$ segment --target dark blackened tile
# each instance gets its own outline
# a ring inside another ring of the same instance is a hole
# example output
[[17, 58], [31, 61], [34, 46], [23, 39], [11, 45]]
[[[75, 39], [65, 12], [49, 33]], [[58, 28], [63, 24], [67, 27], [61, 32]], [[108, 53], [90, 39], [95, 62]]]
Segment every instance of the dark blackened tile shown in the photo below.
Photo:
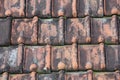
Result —
[[78, 43], [89, 43], [91, 41], [90, 32], [90, 18], [88, 17], [84, 17], [86, 18], [75, 18], [67, 19], [67, 25], [65, 29], [65, 43], [70, 44], [72, 43], [72, 39], [75, 38], [76, 38]]
[[117, 17], [118, 22], [117, 20], [118, 31], [119, 41], [120, 44], [120, 17]]
[[116, 45], [106, 45], [106, 49], [105, 47], [106, 53], [106, 69], [110, 71], [113, 71], [117, 69], [120, 69], [120, 51], [119, 50], [120, 46]]
[[26, 6], [26, 15], [27, 17], [31, 17], [35, 15], [41, 17], [47, 17], [51, 16], [51, 0], [27, 0], [26, 3], [27, 3]]
[[99, 17], [103, 16], [103, 0], [77, 0], [79, 1], [77, 7], [78, 11], [78, 15], [79, 17], [84, 16], [88, 16], [86, 15], [92, 16], [96, 17], [94, 16]]
[[4, 19], [0, 19], [0, 45], [9, 45], [10, 43], [10, 33], [11, 25], [10, 27], [11, 23], [11, 18], [8, 18]]
[[64, 19], [62, 18], [58, 18], [60, 19], [53, 18], [55, 19], [40, 19], [39, 26], [38, 41], [39, 44], [49, 44], [56, 45], [60, 44], [60, 45], [64, 44], [64, 30], [63, 32], [64, 28]]
[[119, 80], [117, 77], [116, 73], [114, 72], [101, 72], [97, 73], [94, 73], [94, 75], [93, 80]]
[[9, 76], [9, 80], [36, 80], [36, 76], [32, 74], [10, 74]]
[[10, 16], [17, 17], [23, 17], [24, 15], [25, 1], [26, 0], [8, 0], [10, 1], [6, 0], [0, 0], [0, 17]]
[[92, 69], [93, 70], [103, 70], [105, 67], [105, 57], [104, 48], [104, 44], [100, 43], [102, 44], [96, 45], [79, 45], [78, 48], [78, 58], [79, 62], [78, 60], [79, 64], [79, 69], [82, 70]]
[[2, 72], [6, 71], [12, 73], [20, 73], [22, 69], [22, 53], [23, 49], [22, 45], [17, 46], [19, 47], [15, 46], [5, 47], [0, 47], [0, 72]]
[[92, 80], [92, 73], [93, 75], [92, 71], [87, 71], [89, 72], [69, 72], [65, 74], [65, 80]]
[[91, 30], [92, 43], [97, 43], [104, 42], [108, 44], [109, 43], [113, 44], [118, 43], [118, 32], [117, 19], [115, 15], [111, 16], [113, 17], [99, 18], [92, 18], [91, 29]]
[[63, 70], [61, 69], [70, 70], [77, 70], [78, 69], [77, 56], [77, 46], [75, 45], [67, 45], [65, 46], [56, 46], [52, 47], [51, 62], [52, 70]]
[[50, 69], [50, 46], [25, 46], [24, 51], [25, 55], [24, 53], [24, 60], [25, 58], [24, 63], [24, 70], [23, 68], [24, 72], [30, 72], [31, 70], [30, 71], [30, 67], [32, 64], [36, 64], [37, 66], [37, 72], [43, 72], [51, 70]]
[[119, 16], [120, 12], [120, 0], [104, 0], [104, 14], [107, 15], [118, 14]]
[[77, 8], [76, 10], [77, 2], [79, 0], [52, 0], [52, 16], [55, 17], [61, 16], [72, 17], [77, 17]]
[[39, 18], [35, 17], [32, 19], [14, 19], [12, 22], [12, 26], [11, 39], [11, 43], [14, 44], [18, 44], [22, 43], [27, 44], [36, 44], [37, 42], [37, 23], [38, 19]]

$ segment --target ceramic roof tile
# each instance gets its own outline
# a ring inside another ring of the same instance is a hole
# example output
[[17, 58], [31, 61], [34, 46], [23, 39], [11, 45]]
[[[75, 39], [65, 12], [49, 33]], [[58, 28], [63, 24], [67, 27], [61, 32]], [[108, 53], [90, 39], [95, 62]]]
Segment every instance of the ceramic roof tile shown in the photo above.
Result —
[[119, 51], [120, 45], [120, 5], [120, 0], [8, 0], [0, 0], [0, 80], [82, 80], [120, 80], [120, 49]]

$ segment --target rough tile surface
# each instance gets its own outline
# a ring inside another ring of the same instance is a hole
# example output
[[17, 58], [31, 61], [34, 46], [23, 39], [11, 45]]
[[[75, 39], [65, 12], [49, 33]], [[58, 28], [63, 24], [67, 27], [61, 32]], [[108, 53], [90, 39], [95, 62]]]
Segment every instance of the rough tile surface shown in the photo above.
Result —
[[71, 44], [74, 37], [75, 38], [76, 38], [78, 43], [90, 43], [91, 39], [90, 34], [90, 21], [89, 17], [84, 17], [86, 18], [77, 18], [67, 19], [67, 22], [65, 30], [65, 43], [67, 44]]
[[25, 63], [24, 67], [24, 71], [29, 72], [30, 72], [30, 67], [32, 64], [36, 64], [38, 67], [37, 71], [40, 72], [44, 71], [45, 69], [45, 71], [50, 69], [50, 47], [49, 46], [43, 47], [45, 46], [25, 46], [24, 51], [25, 54], [24, 59], [25, 59], [24, 62], [25, 60], [24, 65]]
[[113, 17], [101, 18], [92, 18], [91, 27], [91, 31], [92, 43], [99, 43], [100, 42], [111, 43], [115, 44], [113, 43], [118, 43], [118, 32], [117, 19], [115, 15], [111, 16]]
[[0, 0], [0, 80], [120, 80], [120, 0]]
[[10, 1], [6, 0], [0, 0], [0, 5], [1, 3], [0, 10], [0, 17], [10, 16], [17, 17], [21, 17], [25, 16], [25, 11], [24, 13], [25, 5], [25, 0], [8, 0]]
[[68, 45], [66, 46], [58, 46], [52, 47], [52, 52], [51, 56], [52, 54], [51, 60], [52, 58], [51, 62], [52, 66], [51, 64], [53, 70], [59, 70], [63, 69], [68, 70], [77, 70], [78, 69], [77, 56], [77, 49], [76, 45], [71, 45], [73, 46]]
[[37, 42], [37, 19], [38, 21], [37, 17], [32, 18], [34, 19], [14, 19], [12, 22], [12, 26], [11, 39], [11, 43], [14, 44], [24, 43], [27, 44], [36, 44]]
[[9, 45], [10, 43], [10, 37], [11, 25], [10, 27], [11, 23], [11, 18], [8, 18], [4, 19], [0, 19], [0, 45]]
[[104, 50], [104, 46], [102, 43], [98, 45], [79, 45], [78, 48], [78, 53], [79, 67], [80, 70], [92, 69], [95, 70], [103, 70], [105, 67], [105, 56], [104, 58], [105, 55]]
[[103, 16], [103, 0], [77, 0], [79, 1], [77, 6], [78, 10], [78, 16], [88, 16], [86, 15], [92, 16], [99, 17]]
[[26, 6], [26, 16], [29, 17], [33, 17], [35, 15], [42, 17], [47, 17], [51, 16], [51, 0], [27, 0], [26, 3], [27, 3]]
[[62, 44], [60, 45], [64, 44], [64, 19], [63, 18], [55, 19], [57, 18], [53, 19], [40, 19], [39, 24], [38, 40], [38, 43], [41, 44], [46, 44], [57, 45]]

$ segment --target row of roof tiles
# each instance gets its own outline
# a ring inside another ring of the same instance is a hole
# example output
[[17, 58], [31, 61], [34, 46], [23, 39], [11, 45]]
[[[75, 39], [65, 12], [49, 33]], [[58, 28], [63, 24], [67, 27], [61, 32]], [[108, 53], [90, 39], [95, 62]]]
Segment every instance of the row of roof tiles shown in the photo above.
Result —
[[75, 71], [80, 70], [84, 71], [85, 70], [104, 71], [111, 71], [120, 70], [120, 46], [118, 45], [104, 45], [103, 43], [95, 45], [78, 45], [78, 47], [76, 43], [71, 44], [73, 45], [56, 46], [52, 46], [48, 45], [44, 46], [24, 46], [21, 44], [18, 46], [0, 47], [0, 73], [4, 72], [17, 73], [21, 73], [34, 71], [44, 73], [48, 73], [52, 71], [64, 70], [71, 71]]
[[58, 72], [60, 73], [54, 72], [50, 74], [37, 74], [33, 72], [29, 74], [9, 74], [9, 75], [8, 77], [8, 73], [2, 73], [4, 74], [0, 76], [0, 80], [120, 80], [120, 72], [116, 71], [117, 72], [103, 72], [95, 73], [90, 70], [86, 72], [69, 72], [65, 73], [62, 71]]
[[80, 17], [88, 15], [90, 16], [99, 17], [105, 15], [109, 15], [116, 14], [120, 15], [120, 1], [118, 0], [8, 0], [10, 1], [6, 0], [0, 0], [0, 17], [10, 16], [17, 17], [31, 17], [37, 15], [35, 16], [44, 17], [56, 17], [60, 16], [73, 17], [78, 17], [76, 16]]
[[44, 44], [59, 45], [68, 44], [72, 44], [73, 40], [76, 39], [78, 44], [89, 43], [98, 43], [103, 42], [109, 44], [116, 44], [120, 42], [120, 32], [119, 34], [120, 28], [120, 18], [115, 15], [111, 16], [113, 17], [95, 18], [91, 18], [87, 16], [88, 17], [82, 18], [72, 18], [64, 19], [63, 17], [47, 19], [39, 19], [36, 17], [30, 19], [26, 18], [22, 19], [12, 19], [9, 17], [5, 19], [0, 19], [0, 45], [18, 44], [22, 43], [27, 44]]

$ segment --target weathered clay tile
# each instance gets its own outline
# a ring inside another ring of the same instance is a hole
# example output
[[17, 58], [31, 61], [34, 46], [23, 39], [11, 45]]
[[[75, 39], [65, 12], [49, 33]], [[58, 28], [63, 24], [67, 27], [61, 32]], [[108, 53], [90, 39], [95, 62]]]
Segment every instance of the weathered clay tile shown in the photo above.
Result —
[[63, 32], [64, 26], [64, 20], [61, 16], [59, 19], [53, 18], [55, 19], [40, 19], [39, 26], [38, 39], [38, 43], [41, 44], [49, 44], [56, 45], [61, 44], [59, 45], [64, 44], [64, 30]]
[[76, 8], [77, 4], [77, 0], [52, 0], [52, 16], [55, 17], [61, 16], [72, 17], [77, 17], [77, 9]]
[[39, 18], [35, 17], [32, 19], [14, 19], [12, 22], [12, 26], [11, 39], [11, 43], [14, 44], [18, 44], [22, 43], [27, 44], [36, 44], [37, 42], [37, 23], [38, 19]]
[[35, 69], [33, 68], [36, 67], [32, 64], [36, 64], [37, 66], [37, 70], [35, 71], [40, 72], [44, 72], [48, 71], [46, 72], [50, 71], [50, 46], [48, 45], [46, 46], [25, 46], [24, 53], [25, 53], [24, 58], [24, 69], [22, 69], [26, 72], [29, 72], [33, 70], [31, 68]]
[[100, 43], [102, 44], [96, 45], [79, 45], [78, 48], [78, 53], [79, 67], [80, 70], [85, 70], [89, 69], [96, 70], [103, 70], [105, 67], [105, 57], [104, 48], [104, 44]]
[[106, 45], [105, 54], [106, 52], [106, 69], [110, 71], [111, 71], [115, 70], [120, 69], [120, 49], [119, 51], [120, 46], [116, 45]]
[[0, 45], [9, 45], [10, 41], [10, 33], [11, 25], [10, 27], [11, 23], [11, 18], [8, 18], [4, 19], [0, 19]]
[[61, 76], [59, 73], [53, 72], [54, 73], [46, 74], [38, 74], [37, 77], [38, 79], [36, 80], [64, 80], [64, 75]]
[[104, 42], [108, 44], [109, 43], [118, 43], [118, 30], [117, 23], [117, 19], [115, 15], [111, 16], [113, 17], [99, 18], [92, 18], [91, 29], [91, 30], [92, 43], [97, 43]]
[[9, 80], [36, 80], [36, 75], [30, 74], [10, 74], [9, 76]]
[[0, 0], [0, 17], [10, 16], [17, 17], [23, 17], [24, 15], [24, 14], [25, 0], [8, 0], [10, 1], [6, 0]]
[[92, 16], [96, 17], [94, 16], [99, 17], [103, 16], [103, 0], [77, 0], [79, 1], [77, 6], [78, 10], [78, 15], [79, 17], [84, 16], [88, 16], [86, 15]]
[[104, 0], [104, 14], [106, 15], [119, 14], [120, 16], [120, 0]]
[[94, 75], [93, 80], [119, 80], [120, 78], [119, 79], [117, 75], [120, 73], [112, 72], [100, 72], [98, 73], [94, 73]]
[[26, 15], [27, 17], [31, 17], [35, 15], [41, 17], [47, 17], [51, 16], [51, 0], [27, 0], [26, 3], [27, 3], [26, 6]]
[[92, 71], [87, 71], [89, 72], [69, 72], [65, 74], [65, 80], [92, 80], [92, 73], [93, 75]]
[[89, 17], [84, 17], [86, 18], [77, 18], [67, 19], [67, 25], [65, 29], [65, 43], [70, 44], [72, 43], [72, 39], [75, 37], [77, 38], [77, 42], [80, 43], [89, 43], [91, 41], [90, 32], [90, 21]]
[[61, 69], [70, 70], [77, 70], [78, 69], [77, 56], [77, 45], [75, 44], [71, 45], [61, 46], [56, 46], [52, 47], [52, 49], [51, 54], [52, 52], [51, 57], [51, 62], [52, 70], [63, 70]]
[[21, 72], [22, 66], [22, 53], [23, 49], [22, 45], [17, 46], [19, 47], [15, 46], [5, 47], [0, 47], [0, 72], [2, 72], [6, 71], [12, 73], [17, 73]]

